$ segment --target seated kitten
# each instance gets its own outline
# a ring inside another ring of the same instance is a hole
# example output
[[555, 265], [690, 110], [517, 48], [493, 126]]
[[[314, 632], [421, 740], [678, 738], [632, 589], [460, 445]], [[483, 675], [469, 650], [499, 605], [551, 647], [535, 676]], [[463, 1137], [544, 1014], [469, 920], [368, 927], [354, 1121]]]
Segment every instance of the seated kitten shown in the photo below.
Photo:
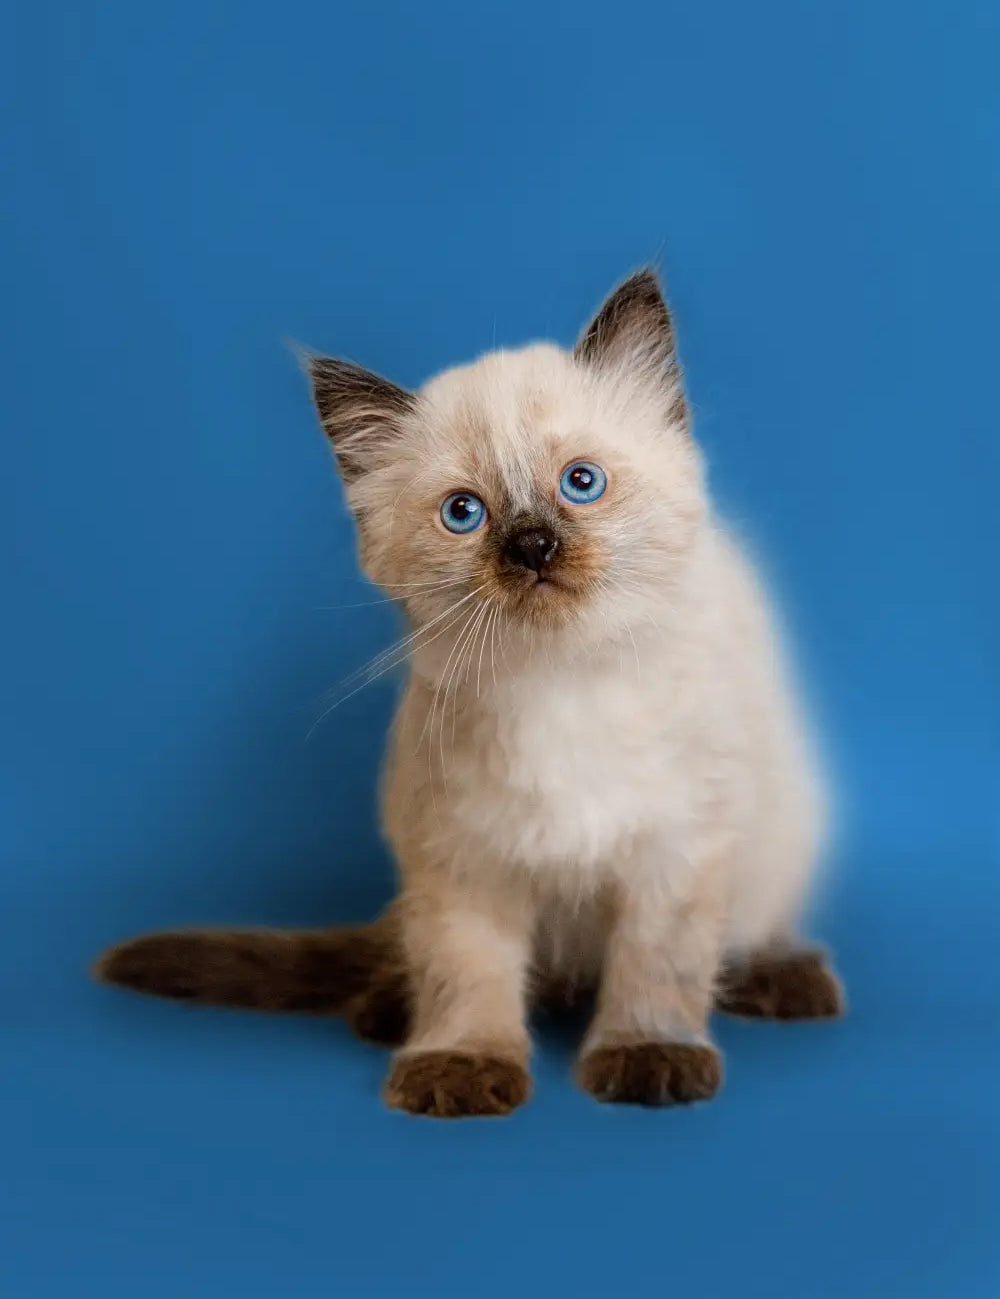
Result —
[[578, 1081], [599, 1100], [662, 1105], [711, 1097], [721, 1084], [721, 1060], [708, 1032], [710, 1010], [783, 1018], [831, 1017], [842, 1009], [840, 987], [820, 955], [799, 945], [797, 923], [821, 839], [824, 801], [772, 629], [768, 604], [747, 562], [710, 509], [666, 305], [654, 273], [643, 270], [613, 292], [571, 354], [549, 344], [496, 353], [440, 375], [415, 394], [348, 363], [316, 357], [310, 362], [315, 401], [343, 474], [367, 574], [405, 609], [413, 635], [385, 658], [384, 667], [409, 658], [409, 681], [392, 729], [383, 788], [384, 825], [399, 867], [400, 896], [374, 925], [311, 934], [253, 933], [152, 934], [110, 951], [97, 969], [109, 981], [165, 995], [218, 1003], [345, 1013], [361, 1034], [398, 1044], [384, 1095], [393, 1108], [442, 1116], [505, 1113], [528, 1099], [529, 1006], [592, 993], [592, 1017], [579, 1054]]

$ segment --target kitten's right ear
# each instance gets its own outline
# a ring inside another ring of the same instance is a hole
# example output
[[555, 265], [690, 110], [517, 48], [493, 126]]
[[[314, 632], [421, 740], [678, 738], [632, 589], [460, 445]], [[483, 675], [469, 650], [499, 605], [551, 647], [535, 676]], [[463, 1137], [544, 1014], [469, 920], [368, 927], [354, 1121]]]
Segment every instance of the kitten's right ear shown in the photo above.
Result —
[[645, 383], [662, 396], [667, 417], [671, 423], [686, 430], [690, 423], [675, 342], [673, 322], [656, 272], [649, 267], [633, 274], [613, 291], [580, 337], [574, 352], [576, 359], [589, 366]]
[[656, 272], [648, 267], [634, 273], [614, 289], [580, 337], [575, 350], [576, 359], [593, 365], [630, 370], [647, 369], [660, 374], [676, 364], [673, 323]]
[[345, 482], [352, 482], [372, 467], [380, 451], [398, 435], [403, 420], [415, 407], [414, 395], [376, 374], [351, 363], [327, 357], [307, 355], [305, 361], [311, 381], [314, 401], [322, 425], [332, 444]]

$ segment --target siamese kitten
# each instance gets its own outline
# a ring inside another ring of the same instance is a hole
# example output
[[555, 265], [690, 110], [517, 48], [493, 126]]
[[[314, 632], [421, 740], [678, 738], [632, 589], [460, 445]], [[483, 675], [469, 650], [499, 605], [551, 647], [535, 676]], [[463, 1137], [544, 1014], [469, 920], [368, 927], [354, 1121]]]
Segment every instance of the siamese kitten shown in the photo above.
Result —
[[546, 343], [488, 355], [409, 392], [350, 363], [316, 357], [310, 363], [315, 401], [357, 520], [363, 569], [406, 613], [412, 633], [383, 663], [409, 662], [408, 683], [392, 728], [382, 790], [384, 828], [399, 867], [399, 897], [373, 925], [306, 934], [259, 932], [158, 934], [128, 942], [101, 958], [99, 977], [145, 991], [202, 1002], [343, 1013], [361, 1034], [397, 1045], [384, 1094], [390, 1107], [448, 1117], [507, 1113], [530, 1095], [528, 1010], [538, 1001], [566, 1003], [585, 993], [592, 1012], [579, 1055], [578, 1082], [600, 1101], [664, 1105], [708, 1098], [719, 1089], [723, 1065], [708, 1028], [711, 1009], [784, 1019], [830, 1017], [842, 1011], [841, 988], [820, 954], [801, 945], [798, 922], [824, 829], [823, 793], [777, 644], [768, 603], [746, 559], [712, 511], [684, 392], [671, 319], [655, 275], [646, 269], [616, 288], [571, 353]]

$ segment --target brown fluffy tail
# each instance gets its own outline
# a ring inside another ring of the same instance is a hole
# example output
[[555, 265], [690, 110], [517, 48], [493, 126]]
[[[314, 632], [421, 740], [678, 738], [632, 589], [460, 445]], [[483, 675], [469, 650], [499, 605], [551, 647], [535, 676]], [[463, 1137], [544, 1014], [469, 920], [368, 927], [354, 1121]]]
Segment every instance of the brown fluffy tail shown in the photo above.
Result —
[[395, 929], [387, 915], [370, 925], [311, 932], [255, 930], [164, 932], [134, 938], [110, 949], [98, 959], [93, 971], [99, 980], [149, 994], [208, 1005], [327, 1014], [348, 1013], [376, 989], [399, 980], [401, 966]]

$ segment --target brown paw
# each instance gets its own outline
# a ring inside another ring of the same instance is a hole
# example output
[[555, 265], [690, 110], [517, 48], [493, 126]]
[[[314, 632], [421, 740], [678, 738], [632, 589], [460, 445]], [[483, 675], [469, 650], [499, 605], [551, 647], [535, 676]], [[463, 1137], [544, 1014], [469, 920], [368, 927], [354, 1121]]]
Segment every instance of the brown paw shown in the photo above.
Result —
[[525, 1069], [517, 1062], [492, 1056], [441, 1051], [404, 1056], [396, 1062], [385, 1088], [385, 1098], [388, 1106], [412, 1113], [444, 1118], [504, 1115], [525, 1102], [530, 1094], [530, 1079]]
[[663, 1106], [711, 1098], [720, 1087], [722, 1076], [721, 1056], [712, 1047], [692, 1044], [648, 1042], [631, 1045], [599, 1048], [584, 1057], [579, 1066], [579, 1080], [582, 1086], [597, 1099], [605, 1102]]
[[382, 978], [351, 1001], [344, 1011], [345, 1018], [356, 1035], [366, 1041], [385, 1046], [401, 1046], [409, 1034], [411, 1016], [409, 986], [404, 974]]
[[716, 1009], [737, 1016], [792, 1020], [834, 1018], [844, 1014], [844, 997], [839, 981], [818, 952], [796, 952], [784, 955], [758, 957], [730, 971], [725, 977], [716, 998]]

